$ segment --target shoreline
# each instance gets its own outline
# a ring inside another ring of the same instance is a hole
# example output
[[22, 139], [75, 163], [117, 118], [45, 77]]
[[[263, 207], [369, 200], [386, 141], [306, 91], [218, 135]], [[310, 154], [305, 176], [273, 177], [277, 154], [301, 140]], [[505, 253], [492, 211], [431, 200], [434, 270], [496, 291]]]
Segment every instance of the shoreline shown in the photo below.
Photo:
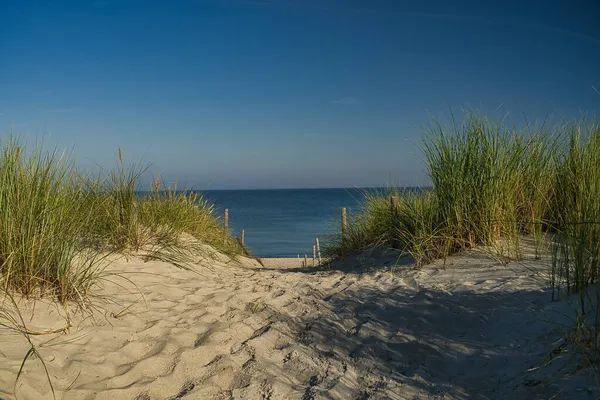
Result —
[[[299, 268], [303, 267], [304, 258], [290, 257], [257, 257], [261, 262], [265, 268], [279, 268], [283, 269], [288, 268]], [[312, 257], [307, 259], [309, 263], [309, 267], [312, 267]]]

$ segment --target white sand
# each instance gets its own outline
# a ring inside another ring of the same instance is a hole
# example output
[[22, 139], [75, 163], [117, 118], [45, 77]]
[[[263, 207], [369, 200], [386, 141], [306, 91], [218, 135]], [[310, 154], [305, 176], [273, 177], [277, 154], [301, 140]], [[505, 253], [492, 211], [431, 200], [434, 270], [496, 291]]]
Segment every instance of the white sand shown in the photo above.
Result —
[[[249, 259], [236, 263], [222, 256], [219, 261], [204, 261], [196, 265], [197, 274], [162, 262], [144, 262], [140, 259], [120, 260], [109, 269], [136, 282], [137, 287], [115, 275], [95, 297], [93, 315], [74, 314], [69, 334], [31, 336], [47, 366], [58, 399], [452, 399], [475, 398], [488, 399], [595, 398], [587, 373], [564, 379], [554, 379], [566, 357], [540, 369], [571, 322], [566, 303], [550, 303], [546, 287], [545, 271], [548, 261], [502, 264], [477, 252], [450, 257], [444, 271], [438, 264], [415, 270], [396, 254], [377, 251], [348, 260], [336, 270], [299, 268], [299, 261], [265, 260], [264, 267]], [[28, 347], [24, 338], [5, 330], [0, 332], [0, 398], [12, 399], [14, 378]], [[52, 396], [42, 368], [38, 360], [29, 360], [16, 390], [19, 399], [46, 399]], [[60, 328], [66, 324], [62, 312], [47, 302], [37, 302], [33, 311], [31, 301], [20, 304], [29, 329]]]

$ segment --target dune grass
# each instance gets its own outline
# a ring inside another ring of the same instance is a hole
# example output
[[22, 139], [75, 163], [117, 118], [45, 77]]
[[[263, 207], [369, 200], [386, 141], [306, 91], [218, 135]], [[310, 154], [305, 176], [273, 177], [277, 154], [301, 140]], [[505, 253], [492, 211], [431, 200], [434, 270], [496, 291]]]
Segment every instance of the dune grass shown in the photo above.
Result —
[[331, 258], [339, 258], [359, 251], [366, 248], [389, 243], [389, 239], [392, 235], [393, 228], [390, 208], [389, 197], [397, 193], [397, 189], [390, 189], [381, 191], [365, 191], [360, 206], [363, 212], [359, 214], [350, 216], [346, 237], [342, 237], [341, 232], [338, 232], [324, 242], [323, 246], [326, 257]]
[[105, 265], [102, 261], [107, 254], [118, 252], [135, 252], [149, 247], [155, 256], [187, 248], [196, 242], [211, 245], [232, 255], [241, 254], [244, 250], [221, 226], [212, 206], [198, 195], [154, 186], [150, 196], [138, 196], [138, 180], [143, 169], [136, 166], [125, 166], [120, 149], [117, 168], [102, 178], [92, 178], [76, 173], [71, 156], [53, 151], [45, 151], [40, 143], [29, 150], [12, 137], [0, 144], [0, 265], [0, 282], [5, 293], [16, 293], [30, 297], [51, 296], [63, 304], [69, 301], [84, 302], [92, 286], [96, 283]]
[[[362, 213], [352, 217], [345, 239], [338, 232], [326, 245], [327, 256], [338, 258], [378, 244], [385, 244], [413, 256], [418, 266], [442, 259], [453, 253], [482, 245], [503, 261], [521, 258], [521, 240], [526, 234], [534, 238], [536, 258], [540, 258], [544, 249], [551, 249], [550, 283], [553, 300], [575, 293], [579, 295], [576, 327], [572, 342], [584, 347], [585, 357], [592, 363], [600, 362], [600, 285], [593, 290], [586, 289], [593, 284], [597, 284], [600, 277], [600, 124], [568, 123], [551, 128], [532, 126], [518, 130], [470, 114], [463, 123], [449, 126], [434, 123], [424, 138], [423, 151], [432, 185], [432, 191], [404, 193], [397, 189], [365, 197]], [[392, 210], [389, 195], [398, 195], [397, 207]]]
[[0, 264], [0, 328], [19, 333], [29, 342], [29, 348], [16, 375], [15, 388], [28, 360], [33, 357], [40, 360], [54, 396], [54, 389], [45, 363], [29, 335], [52, 333], [57, 331], [29, 331], [14, 296], [34, 298], [46, 296], [55, 299], [64, 306], [71, 302], [85, 308], [89, 303], [90, 290], [104, 277], [107, 256], [113, 253], [145, 252], [146, 256], [165, 260], [181, 266], [209, 245], [232, 256], [248, 253], [222, 226], [214, 211], [214, 207], [195, 193], [181, 192], [156, 183], [147, 197], [138, 195], [138, 180], [144, 169], [136, 165], [125, 166], [120, 148], [117, 168], [102, 178], [92, 178], [78, 174], [69, 154], [44, 150], [43, 144], [37, 143], [30, 150], [13, 137], [0, 142]]
[[[578, 293], [577, 321], [575, 331], [572, 337], [573, 344], [582, 350], [587, 364], [597, 365], [600, 360], [600, 287], [597, 285], [600, 273], [600, 125], [593, 125], [583, 132], [580, 127], [573, 127], [569, 129], [565, 153], [556, 178], [556, 188], [551, 216], [555, 221], [555, 233], [552, 243], [552, 258], [551, 285], [553, 299], [559, 299], [564, 295]], [[596, 285], [594, 290], [588, 290], [587, 286]]]
[[29, 152], [13, 138], [0, 144], [0, 242], [0, 278], [4, 291], [14, 291], [30, 296], [50, 294], [57, 297], [60, 302], [84, 297], [95, 277], [95, 255], [79, 248], [78, 239], [85, 235], [86, 226], [93, 221], [93, 210], [85, 206], [89, 203], [89, 195], [75, 177], [73, 165], [66, 155], [55, 152], [44, 152], [38, 144]]
[[[519, 241], [522, 234], [532, 234], [541, 245], [543, 221], [549, 208], [552, 194], [557, 154], [553, 133], [520, 131], [471, 115], [464, 123], [447, 127], [435, 122], [424, 137], [423, 152], [433, 190], [419, 193], [405, 193], [396, 189], [399, 200], [392, 221], [388, 221], [384, 234], [379, 233], [375, 239], [411, 254], [420, 266], [458, 251], [483, 244], [494, 248], [504, 258], [519, 258]], [[372, 196], [365, 199], [364, 211], [353, 222], [376, 219], [376, 215], [382, 220], [392, 216], [389, 200]], [[359, 231], [349, 237], [345, 247], [354, 249], [370, 245], [376, 237], [360, 223], [354, 229]], [[339, 238], [328, 247], [334, 256], [342, 251]], [[375, 203], [388, 208], [388, 217], [381, 217], [384, 211], [373, 212]], [[362, 236], [360, 243], [353, 239]]]
[[[412, 255], [419, 266], [459, 251], [482, 245], [493, 250], [502, 260], [521, 259], [521, 238], [528, 234], [536, 240], [536, 257], [540, 257], [545, 235], [559, 233], [571, 235], [572, 229], [589, 229], [595, 232], [594, 224], [572, 224], [585, 219], [600, 220], [597, 213], [599, 153], [598, 126], [586, 126], [583, 141], [580, 126], [567, 124], [550, 129], [543, 126], [531, 126], [520, 130], [470, 114], [463, 123], [446, 126], [436, 122], [430, 128], [423, 140], [423, 152], [432, 186], [432, 191], [407, 192], [397, 189], [365, 196], [361, 214], [352, 216], [346, 237], [342, 238], [338, 232], [326, 245], [327, 256], [338, 257], [378, 244], [392, 246]], [[398, 196], [397, 208], [393, 211], [388, 198], [392, 195]], [[586, 272], [586, 279], [590, 282], [592, 272]]]
[[217, 250], [228, 255], [246, 254], [248, 250], [241, 246], [239, 241], [231, 236], [229, 231], [225, 230], [214, 206], [210, 203], [199, 193], [192, 191], [178, 191], [177, 184], [169, 187], [156, 178], [152, 191], [146, 196], [138, 200], [138, 214], [139, 222], [146, 233], [145, 237], [150, 237], [154, 249], [182, 248], [193, 244], [190, 238], [201, 244], [209, 244]]

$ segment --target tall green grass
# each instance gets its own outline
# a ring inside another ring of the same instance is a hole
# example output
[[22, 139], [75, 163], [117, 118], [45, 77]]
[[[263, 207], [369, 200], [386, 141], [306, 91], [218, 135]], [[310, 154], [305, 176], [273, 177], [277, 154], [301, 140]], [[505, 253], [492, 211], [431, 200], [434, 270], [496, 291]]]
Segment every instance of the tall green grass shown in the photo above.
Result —
[[597, 282], [599, 277], [600, 259], [600, 126], [596, 125], [589, 128], [583, 135], [580, 128], [573, 126], [568, 134], [568, 146], [556, 177], [556, 187], [552, 212], [556, 234], [554, 238], [555, 279], [553, 283], [556, 297], [560, 297], [561, 290], [567, 294], [583, 291], [584, 286]]
[[[584, 353], [587, 364], [597, 364], [600, 360], [600, 288], [597, 284], [600, 276], [600, 125], [593, 125], [582, 132], [579, 127], [571, 127], [568, 133], [568, 144], [556, 178], [556, 190], [552, 215], [555, 221], [555, 233], [552, 246], [552, 260], [551, 283], [553, 299], [559, 299], [564, 295], [578, 293], [577, 325], [570, 341]], [[596, 284], [595, 290], [588, 290], [587, 286]]]
[[89, 246], [101, 251], [120, 252], [139, 250], [145, 243], [142, 230], [139, 223], [136, 196], [139, 177], [146, 171], [143, 167], [134, 164], [128, 165], [124, 164], [122, 150], [118, 149], [117, 167], [103, 176], [93, 177], [79, 177], [88, 196], [87, 206], [93, 211], [93, 221], [86, 226], [87, 230], [84, 237]]
[[145, 233], [143, 236], [150, 239], [155, 248], [163, 249], [190, 246], [194, 240], [198, 243], [208, 244], [220, 251], [229, 255], [246, 254], [247, 250], [234, 238], [224, 228], [214, 206], [205, 199], [201, 194], [191, 191], [179, 191], [176, 184], [170, 187], [160, 182], [159, 176], [155, 181], [152, 191], [146, 196], [138, 200], [138, 216], [140, 224]]
[[95, 267], [97, 259], [95, 255], [80, 249], [78, 239], [85, 235], [86, 226], [93, 222], [93, 210], [85, 206], [89, 203], [89, 195], [75, 177], [73, 165], [66, 156], [53, 152], [44, 152], [38, 144], [30, 151], [12, 138], [0, 143], [0, 278], [4, 291], [17, 291], [27, 296], [50, 294], [57, 297], [61, 302], [84, 297], [93, 281], [97, 271]]
[[231, 255], [241, 254], [246, 251], [221, 226], [212, 206], [195, 193], [182, 193], [166, 188], [154, 187], [150, 196], [142, 197], [137, 194], [139, 177], [144, 169], [125, 166], [120, 149], [117, 168], [102, 178], [90, 178], [77, 173], [72, 160], [68, 155], [46, 150], [36, 144], [30, 151], [12, 137], [0, 144], [0, 283], [5, 293], [17, 293], [27, 296], [53, 296], [63, 303], [70, 301], [84, 301], [89, 291], [101, 275], [104, 265], [102, 261], [108, 253], [138, 251], [150, 248], [154, 256], [164, 255], [170, 260], [176, 260], [171, 253], [179, 251], [179, 262], [186, 248], [203, 249], [198, 243], [208, 244]]
[[[597, 126], [587, 130], [585, 142], [576, 134], [577, 126], [565, 125], [549, 129], [543, 126], [529, 126], [523, 129], [512, 128], [501, 122], [495, 123], [475, 115], [468, 115], [461, 124], [442, 125], [436, 122], [430, 128], [423, 139], [423, 153], [433, 190], [420, 193], [406, 193], [396, 190], [399, 199], [397, 208], [392, 211], [388, 197], [391, 193], [369, 195], [364, 198], [363, 212], [352, 219], [347, 236], [343, 241], [339, 233], [327, 244], [328, 255], [336, 257], [380, 243], [395, 247], [413, 256], [420, 266], [458, 251], [481, 245], [488, 247], [504, 260], [521, 258], [521, 239], [525, 234], [534, 237], [536, 257], [540, 258], [546, 235], [576, 229], [593, 229], [590, 224], [571, 224], [586, 218], [597, 218], [596, 209], [599, 159]], [[588, 282], [592, 278], [591, 271], [585, 275]]]
[[560, 156], [556, 144], [559, 137], [554, 132], [511, 129], [501, 123], [495, 123], [471, 115], [465, 123], [447, 133], [439, 124], [427, 135], [424, 144], [424, 151], [438, 206], [438, 219], [445, 225], [446, 236], [451, 239], [450, 247], [452, 251], [470, 248], [479, 244], [495, 247], [499, 254], [509, 258], [520, 258], [520, 239], [523, 234], [532, 234], [536, 239], [536, 255], [539, 255], [539, 246], [542, 240], [542, 228], [550, 206], [554, 188], [556, 166]]
[[470, 114], [463, 123], [444, 126], [435, 122], [424, 137], [423, 152], [433, 190], [420, 193], [401, 193], [395, 209], [390, 208], [389, 193], [366, 196], [363, 212], [353, 218], [346, 237], [334, 236], [326, 247], [329, 256], [338, 257], [382, 243], [412, 255], [419, 266], [461, 250], [483, 245], [505, 260], [521, 258], [521, 240], [526, 234], [534, 238], [536, 258], [541, 258], [544, 249], [551, 249], [550, 284], [554, 300], [578, 292], [577, 326], [572, 341], [586, 346], [586, 356], [596, 364], [600, 359], [600, 284], [593, 291], [587, 288], [600, 280], [600, 124], [566, 123], [553, 128], [530, 126], [523, 129], [510, 128], [503, 123], [495, 123]]
[[396, 190], [391, 189], [379, 192], [375, 191], [365, 191], [360, 206], [362, 212], [358, 214], [349, 216], [349, 221], [347, 229], [346, 236], [342, 238], [341, 231], [334, 235], [324, 242], [324, 252], [327, 257], [340, 258], [367, 248], [383, 244], [388, 244], [394, 228], [390, 209], [389, 196], [398, 194]]

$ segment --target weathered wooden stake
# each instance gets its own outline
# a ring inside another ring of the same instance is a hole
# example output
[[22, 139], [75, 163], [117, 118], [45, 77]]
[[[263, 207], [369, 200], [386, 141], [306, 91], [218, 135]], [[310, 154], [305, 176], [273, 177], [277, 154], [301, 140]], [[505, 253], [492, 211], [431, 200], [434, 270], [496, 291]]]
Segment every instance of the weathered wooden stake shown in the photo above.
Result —
[[241, 242], [242, 246], [244, 246], [245, 238], [245, 232], [243, 229], [241, 232]]
[[[396, 227], [398, 220], [399, 196], [391, 196], [390, 199], [391, 214], [392, 222], [392, 227]], [[395, 248], [399, 247], [399, 243], [394, 234], [394, 237], [392, 241], [392, 247]]]
[[313, 256], [312, 263], [313, 267], [315, 266], [316, 252], [316, 247], [317, 246], [313, 245]]
[[320, 248], [319, 239], [317, 238], [315, 239], [316, 245], [316, 247], [318, 259], [318, 264], [321, 265], [321, 252]]
[[341, 212], [340, 210], [342, 222], [342, 256], [344, 256], [343, 251], [344, 253], [344, 247], [346, 244], [346, 232], [348, 225], [346, 217], [346, 207], [342, 207]]
[[393, 215], [396, 215], [398, 210], [399, 201], [399, 197], [397, 196], [391, 196], [390, 200], [391, 208]]
[[347, 208], [343, 207], [341, 209], [341, 223], [342, 235], [342, 239], [343, 243], [346, 239], [347, 227], [347, 216], [346, 209]]
[[307, 267], [308, 265], [307, 259], [307, 255], [305, 253], [304, 258], [304, 267]]
[[224, 211], [224, 242], [226, 242], [228, 234], [228, 224], [229, 214], [229, 210], [226, 208]]

